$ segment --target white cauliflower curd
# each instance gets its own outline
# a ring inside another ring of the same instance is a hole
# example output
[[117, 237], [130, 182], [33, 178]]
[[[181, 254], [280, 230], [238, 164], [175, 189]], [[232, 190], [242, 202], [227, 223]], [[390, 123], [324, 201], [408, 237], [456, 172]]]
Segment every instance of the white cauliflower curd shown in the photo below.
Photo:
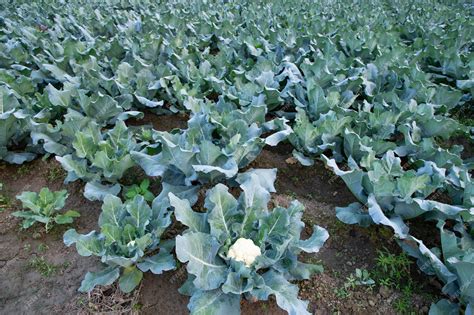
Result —
[[255, 245], [252, 240], [243, 238], [239, 238], [229, 249], [227, 257], [242, 262], [248, 267], [254, 262], [257, 257], [261, 255], [261, 251], [259, 247]]

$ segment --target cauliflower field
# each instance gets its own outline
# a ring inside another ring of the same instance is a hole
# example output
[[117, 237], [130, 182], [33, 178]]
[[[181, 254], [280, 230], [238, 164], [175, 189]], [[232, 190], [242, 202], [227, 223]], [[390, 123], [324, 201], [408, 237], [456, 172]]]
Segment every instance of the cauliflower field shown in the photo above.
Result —
[[237, 314], [474, 314], [474, 152], [474, 6], [468, 1], [415, 0], [285, 1], [208, 0], [188, 1], [115, 0], [70, 2], [56, 0], [0, 2], [0, 313], [9, 314]]

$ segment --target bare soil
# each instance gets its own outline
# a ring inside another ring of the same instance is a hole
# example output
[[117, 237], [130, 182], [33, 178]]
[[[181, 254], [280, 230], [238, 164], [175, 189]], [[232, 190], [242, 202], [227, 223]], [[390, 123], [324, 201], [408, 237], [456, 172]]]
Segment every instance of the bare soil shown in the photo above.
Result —
[[[20, 230], [18, 219], [10, 214], [20, 208], [14, 197], [24, 191], [38, 191], [44, 186], [53, 190], [68, 189], [69, 195], [66, 208], [79, 211], [82, 215], [74, 223], [74, 228], [83, 233], [97, 229], [97, 221], [100, 211], [100, 203], [87, 201], [82, 195], [83, 183], [79, 181], [68, 185], [63, 185], [64, 175], [59, 164], [53, 159], [44, 160], [39, 159], [22, 166], [0, 164], [0, 183], [4, 184], [4, 191], [0, 191], [8, 200], [0, 211], [0, 314], [85, 314], [96, 313], [119, 314], [188, 314], [187, 305], [189, 298], [179, 294], [177, 290], [187, 277], [184, 267], [158, 276], [146, 273], [139, 291], [132, 295], [120, 295], [114, 287], [97, 289], [88, 295], [77, 292], [81, 281], [87, 271], [94, 271], [100, 269], [100, 261], [95, 258], [78, 256], [74, 247], [68, 248], [63, 244], [62, 235], [69, 227], [58, 227], [46, 234], [39, 225], [25, 231]], [[304, 167], [291, 160], [291, 146], [283, 144], [275, 148], [265, 148], [262, 153], [250, 167], [257, 168], [278, 168], [278, 174], [276, 186], [278, 193], [273, 195], [273, 203], [287, 205], [292, 199], [297, 199], [307, 207], [304, 219], [308, 227], [305, 234], [309, 235], [314, 224], [321, 225], [329, 231], [330, 238], [320, 253], [304, 256], [303, 260], [321, 263], [325, 269], [324, 273], [314, 276], [310, 280], [299, 282], [300, 296], [310, 302], [309, 311], [315, 314], [396, 314], [395, 302], [402, 296], [400, 291], [377, 286], [371, 288], [360, 286], [347, 290], [346, 294], [342, 291], [346, 278], [358, 268], [372, 270], [379, 250], [387, 247], [392, 251], [398, 251], [389, 231], [379, 227], [363, 228], [348, 226], [339, 222], [335, 216], [335, 207], [347, 205], [355, 200], [344, 184], [319, 162], [311, 167]], [[286, 314], [277, 307], [274, 300], [256, 303], [242, 302], [242, 315]], [[183, 127], [184, 118], [175, 116], [147, 117], [136, 124], [151, 123], [157, 130], [167, 130]], [[431, 301], [428, 297], [415, 294], [412, 299], [412, 309], [417, 313], [427, 313]], [[413, 282], [423, 290], [435, 290], [419, 273], [413, 265]], [[43, 264], [53, 270], [46, 275]], [[37, 263], [42, 258], [43, 265]]]

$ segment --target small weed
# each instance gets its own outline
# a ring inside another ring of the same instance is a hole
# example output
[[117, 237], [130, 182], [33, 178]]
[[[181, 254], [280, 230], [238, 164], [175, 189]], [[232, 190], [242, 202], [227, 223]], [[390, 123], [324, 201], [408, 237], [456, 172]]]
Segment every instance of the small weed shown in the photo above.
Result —
[[379, 251], [376, 261], [376, 272], [375, 272], [377, 283], [382, 286], [391, 287], [401, 291], [402, 295], [394, 302], [393, 306], [398, 313], [403, 314], [409, 314], [413, 313], [412, 297], [414, 293], [414, 286], [413, 281], [410, 277], [410, 269], [412, 262], [405, 253], [395, 254], [389, 253], [387, 249], [382, 250], [384, 251]]
[[0, 183], [0, 212], [4, 211], [5, 209], [10, 208], [12, 204], [10, 199], [2, 193], [4, 191], [5, 187], [3, 183]]
[[[371, 290], [375, 284], [374, 280], [370, 278], [370, 275], [368, 271], [364, 269], [357, 269], [354, 273], [348, 276], [342, 287], [336, 288], [334, 292], [337, 298], [344, 299], [350, 297], [352, 294], [351, 290], [355, 289], [358, 286], [366, 286]], [[338, 278], [342, 277], [341, 276], [340, 272], [334, 270], [333, 273], [334, 277]]]
[[87, 304], [85, 298], [81, 297], [79, 297], [76, 303], [78, 306], [82, 307], [86, 307]]
[[0, 195], [0, 212], [2, 212], [8, 208], [10, 204], [8, 199], [2, 195]]
[[292, 199], [293, 199], [297, 198], [297, 194], [295, 192], [287, 190], [289, 191], [286, 192], [286, 196], [287, 195]]
[[347, 298], [351, 296], [351, 292], [348, 291], [345, 287], [341, 287], [334, 290], [334, 292], [337, 298], [339, 298], [343, 299]]
[[143, 307], [143, 305], [139, 303], [135, 303], [134, 305], [133, 303], [132, 310], [135, 311], [140, 311]]
[[386, 286], [394, 287], [397, 289], [401, 289], [403, 286], [403, 282], [410, 279], [410, 267], [412, 262], [404, 252], [398, 255], [390, 253], [386, 248], [384, 251], [378, 251], [378, 256], [376, 260], [376, 270], [375, 275], [379, 283]]
[[48, 171], [46, 175], [46, 178], [48, 182], [54, 182], [60, 180], [65, 176], [65, 172], [63, 168], [58, 165], [53, 165]]
[[22, 166], [18, 168], [17, 173], [18, 175], [23, 176], [24, 176], [30, 173], [31, 169], [30, 166], [26, 165], [22, 165]]
[[303, 219], [302, 219], [306, 226], [314, 226], [316, 222], [315, 221], [312, 217], [305, 217], [307, 216], [303, 217]]
[[357, 281], [354, 275], [352, 274], [346, 278], [346, 282], [344, 283], [344, 287], [348, 289], [354, 289], [357, 285], [356, 286], [356, 281]]
[[49, 246], [45, 244], [42, 243], [38, 245], [37, 250], [40, 253], [42, 253], [48, 250], [49, 248]]
[[59, 265], [55, 265], [48, 262], [43, 258], [45, 257], [35, 257], [30, 260], [28, 264], [30, 268], [32, 268], [45, 277], [49, 277], [57, 273], [59, 270], [61, 266]]
[[381, 240], [385, 241], [393, 239], [393, 234], [389, 229], [382, 227], [371, 227], [366, 230], [366, 234], [367, 233], [370, 240], [374, 243], [380, 242]]
[[359, 269], [357, 268], [355, 272], [348, 277], [346, 279], [344, 286], [347, 289], [353, 289], [358, 286], [367, 286], [371, 288], [375, 285], [375, 281], [371, 278], [369, 273], [370, 272], [365, 269]]
[[26, 244], [23, 246], [23, 250], [27, 252], [30, 252], [31, 250], [31, 244]]
[[331, 223], [331, 228], [336, 232], [332, 234], [342, 234], [349, 231], [352, 227], [346, 224], [341, 221], [337, 220], [336, 220]]
[[392, 287], [393, 285], [393, 281], [389, 278], [382, 278], [378, 279], [378, 281], [379, 285], [388, 287]]
[[413, 288], [411, 284], [407, 284], [402, 290], [402, 296], [395, 301], [393, 306], [398, 313], [403, 314], [409, 314], [414, 313], [413, 307], [412, 306], [412, 302]]
[[62, 264], [63, 271], [64, 270], [65, 270], [71, 266], [72, 264], [72, 263], [68, 261]]
[[396, 310], [398, 314], [407, 314], [411, 313], [409, 311], [411, 308], [411, 302], [406, 300], [405, 297], [401, 297], [394, 302], [393, 306], [395, 310]]

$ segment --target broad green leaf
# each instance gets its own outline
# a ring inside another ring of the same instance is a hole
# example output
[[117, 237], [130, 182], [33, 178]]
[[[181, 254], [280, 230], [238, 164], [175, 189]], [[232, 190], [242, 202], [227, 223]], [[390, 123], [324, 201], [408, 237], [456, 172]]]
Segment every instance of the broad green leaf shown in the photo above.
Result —
[[145, 153], [133, 151], [132, 150], [131, 155], [132, 159], [143, 169], [148, 176], [159, 176], [163, 175], [163, 174], [166, 169], [166, 165], [161, 163], [162, 159], [162, 155], [157, 155], [153, 156]]
[[170, 205], [175, 208], [174, 209], [175, 216], [177, 220], [188, 227], [190, 232], [198, 232], [209, 233], [209, 226], [207, 222], [207, 213], [200, 213], [193, 211], [190, 204], [188, 200], [180, 199], [171, 192], [170, 191], [169, 196]]
[[310, 314], [307, 310], [308, 302], [303, 301], [298, 298], [298, 286], [294, 285], [289, 282], [280, 274], [273, 271], [269, 271], [262, 275], [266, 286], [262, 289], [257, 290], [259, 297], [265, 299], [270, 295], [274, 295], [276, 299], [278, 306], [292, 315], [301, 314]]
[[352, 203], [346, 207], [336, 207], [336, 215], [338, 219], [344, 223], [349, 224], [357, 224], [363, 226], [361, 227], [366, 227], [370, 226], [373, 222], [368, 212], [364, 212], [362, 209], [363, 204], [357, 203]]
[[119, 243], [121, 240], [122, 232], [119, 226], [108, 223], [106, 223], [101, 226], [101, 232], [104, 236], [105, 237], [105, 241], [104, 246], [109, 246], [114, 243]]
[[93, 272], [88, 272], [83, 280], [79, 289], [80, 292], [90, 292], [98, 285], [107, 286], [113, 283], [119, 278], [120, 274], [118, 267], [107, 267], [107, 268], [95, 273]]
[[119, 194], [121, 189], [121, 188], [120, 184], [110, 185], [104, 185], [98, 182], [94, 181], [90, 182], [89, 182], [85, 185], [84, 192], [84, 197], [92, 201], [102, 201], [107, 195], [111, 195], [115, 196]]
[[135, 267], [131, 267], [129, 268], [125, 268], [122, 274], [119, 279], [119, 285], [121, 290], [125, 293], [129, 293], [133, 291], [138, 285], [141, 281], [143, 277], [143, 273]]
[[126, 205], [127, 211], [131, 217], [135, 219], [135, 226], [140, 230], [144, 230], [150, 221], [151, 217], [152, 211], [145, 200], [142, 195], [138, 195]]
[[459, 305], [451, 302], [445, 299], [443, 299], [435, 303], [432, 304], [429, 311], [429, 315], [458, 315], [459, 313]]
[[99, 225], [101, 226], [107, 223], [117, 226], [121, 226], [122, 220], [126, 214], [126, 209], [124, 208], [120, 198], [116, 197], [112, 195], [106, 195], [103, 201], [102, 212], [99, 218]]
[[313, 253], [318, 252], [325, 242], [329, 237], [327, 230], [319, 226], [314, 225], [313, 228], [313, 233], [310, 238], [309, 238], [305, 240], [299, 241], [298, 247], [302, 250], [308, 253]]
[[374, 195], [371, 194], [368, 199], [368, 205], [369, 213], [374, 223], [378, 224], [382, 224], [391, 227], [394, 231], [397, 237], [402, 238], [406, 238], [408, 235], [408, 230], [409, 230], [408, 226], [404, 223], [400, 217], [396, 216], [391, 217], [387, 217], [382, 210], [376, 199]]
[[101, 238], [98, 236], [97, 232], [93, 231], [87, 234], [83, 235], [77, 233], [74, 229], [69, 229], [71, 230], [66, 231], [63, 237], [64, 244], [68, 247], [75, 243], [77, 251], [78, 251], [79, 255], [84, 256], [89, 256], [93, 255], [100, 256], [103, 252], [103, 246]]
[[173, 255], [165, 251], [160, 250], [159, 254], [143, 259], [145, 260], [137, 265], [139, 269], [144, 272], [150, 271], [154, 274], [160, 274], [166, 271], [172, 270], [176, 268], [176, 263]]
[[220, 241], [222, 241], [230, 237], [232, 232], [231, 227], [235, 220], [234, 216], [238, 213], [237, 210], [238, 201], [228, 192], [228, 188], [222, 184], [218, 184], [213, 189], [208, 192], [205, 202], [205, 206], [209, 211], [207, 219], [209, 223], [211, 234]]
[[416, 175], [412, 170], [403, 174], [397, 181], [397, 187], [401, 197], [405, 200], [409, 200], [412, 195], [416, 192], [424, 189], [426, 185], [430, 179], [428, 175], [424, 174], [420, 176]]
[[227, 271], [227, 267], [225, 264], [217, 255], [220, 246], [215, 238], [208, 234], [197, 232], [190, 232], [176, 237], [176, 253], [178, 260], [184, 263], [188, 263], [187, 268], [188, 272], [196, 277], [193, 284], [198, 288], [204, 290], [212, 290], [218, 288], [225, 280]]
[[208, 291], [200, 291], [196, 293], [192, 296], [188, 305], [191, 314], [198, 315], [224, 314], [229, 315], [240, 315], [240, 295], [232, 294], [225, 294], [219, 289], [216, 290]]

